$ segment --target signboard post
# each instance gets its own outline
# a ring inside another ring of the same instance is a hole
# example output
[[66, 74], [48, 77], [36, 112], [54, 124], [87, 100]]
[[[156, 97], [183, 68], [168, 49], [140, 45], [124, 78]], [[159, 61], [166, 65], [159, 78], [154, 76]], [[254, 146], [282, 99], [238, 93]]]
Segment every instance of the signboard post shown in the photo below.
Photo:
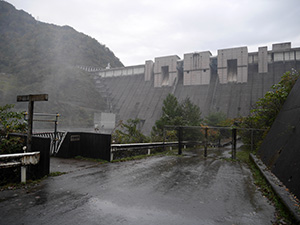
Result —
[[40, 94], [36, 95], [23, 95], [17, 96], [17, 102], [28, 102], [28, 122], [27, 141], [27, 151], [30, 152], [31, 152], [32, 139], [33, 118], [34, 104], [35, 101], [48, 101], [48, 94]]

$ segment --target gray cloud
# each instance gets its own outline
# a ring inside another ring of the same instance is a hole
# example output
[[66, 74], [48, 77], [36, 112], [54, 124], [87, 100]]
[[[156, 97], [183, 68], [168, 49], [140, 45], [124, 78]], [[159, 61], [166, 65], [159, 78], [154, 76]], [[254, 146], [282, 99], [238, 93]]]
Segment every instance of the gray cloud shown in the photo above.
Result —
[[160, 56], [177, 54], [182, 59], [184, 53], [209, 50], [215, 55], [218, 49], [240, 46], [249, 46], [249, 51], [255, 51], [260, 46], [266, 46], [270, 48], [272, 43], [291, 41], [294, 47], [300, 47], [300, 31], [298, 23], [298, 13], [300, 9], [300, 4], [298, 0], [287, 0], [283, 1], [277, 0], [214, 0], [206, 1], [196, 0], [174, 1], [168, 0], [163, 1], [157, 0], [134, 0], [130, 1], [116, 0], [88, 0], [84, 1], [78, 0], [54, 0], [50, 1], [32, 0], [7, 0], [18, 9], [23, 9], [41, 21], [61, 25], [68, 25], [73, 27], [77, 30], [93, 37], [110, 48], [125, 65], [142, 64], [146, 60]]

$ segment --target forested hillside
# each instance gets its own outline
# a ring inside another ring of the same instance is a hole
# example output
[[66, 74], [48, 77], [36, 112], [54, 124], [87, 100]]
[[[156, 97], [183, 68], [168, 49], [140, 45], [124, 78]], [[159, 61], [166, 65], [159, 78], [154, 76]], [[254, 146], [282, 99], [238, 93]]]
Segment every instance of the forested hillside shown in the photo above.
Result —
[[119, 67], [123, 66], [119, 59], [106, 46], [101, 44], [96, 40], [67, 26], [58, 26], [37, 21], [29, 14], [21, 10], [16, 10], [14, 6], [4, 1], [0, 1], [0, 105], [11, 103], [15, 104], [18, 109], [26, 109], [26, 104], [20, 103], [16, 103], [16, 96], [23, 94], [45, 93], [49, 94], [49, 101], [44, 103], [36, 103], [36, 111], [41, 112], [58, 113], [62, 114], [61, 121], [61, 126], [70, 126], [74, 127], [92, 125], [94, 111], [102, 111], [105, 107], [105, 104], [101, 96], [95, 89], [93, 78], [86, 73], [76, 68], [76, 65], [82, 65], [105, 68], [108, 63], [113, 67]]

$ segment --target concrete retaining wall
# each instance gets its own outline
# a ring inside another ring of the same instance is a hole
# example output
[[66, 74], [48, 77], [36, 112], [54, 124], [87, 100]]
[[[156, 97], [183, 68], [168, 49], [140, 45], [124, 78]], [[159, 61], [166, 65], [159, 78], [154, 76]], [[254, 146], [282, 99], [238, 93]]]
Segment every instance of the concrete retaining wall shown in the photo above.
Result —
[[300, 199], [300, 153], [299, 149], [300, 143], [300, 95], [300, 79], [299, 79], [289, 95], [283, 107], [272, 126], [268, 134], [264, 140], [258, 152], [261, 159], [265, 164], [290, 190], [293, 193]]

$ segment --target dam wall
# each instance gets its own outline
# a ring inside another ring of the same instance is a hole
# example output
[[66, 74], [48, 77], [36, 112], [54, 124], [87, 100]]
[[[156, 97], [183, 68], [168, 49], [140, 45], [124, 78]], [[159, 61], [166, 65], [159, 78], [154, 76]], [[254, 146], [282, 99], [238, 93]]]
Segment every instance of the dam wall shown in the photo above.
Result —
[[218, 55], [214, 56], [208, 51], [202, 52], [186, 53], [182, 60], [177, 55], [158, 57], [153, 60], [148, 60], [142, 65], [121, 68], [107, 69], [95, 73], [94, 78], [101, 94], [107, 99], [107, 112], [116, 113], [116, 121], [138, 118], [142, 121], [141, 128], [144, 134], [149, 134], [156, 120], [161, 117], [163, 101], [169, 93], [173, 94], [181, 101], [188, 97], [195, 104], [199, 106], [203, 117], [212, 112], [223, 112], [230, 118], [248, 115], [252, 107], [259, 98], [263, 97], [266, 92], [271, 89], [272, 85], [278, 82], [283, 74], [291, 69], [300, 70], [300, 48], [292, 48], [290, 42], [285, 43], [273, 44], [272, 50], [268, 50], [267, 46], [259, 47], [257, 52], [253, 52], [249, 53], [247, 47], [241, 47], [218, 50]]

